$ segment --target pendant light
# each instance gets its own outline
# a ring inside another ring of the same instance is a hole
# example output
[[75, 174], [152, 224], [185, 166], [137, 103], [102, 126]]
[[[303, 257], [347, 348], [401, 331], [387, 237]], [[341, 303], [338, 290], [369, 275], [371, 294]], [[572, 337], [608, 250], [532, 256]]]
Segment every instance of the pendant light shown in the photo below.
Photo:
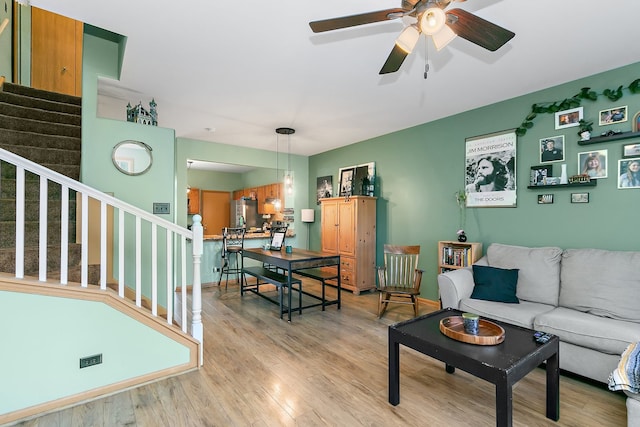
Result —
[[276, 128], [276, 133], [279, 135], [287, 135], [287, 169], [284, 180], [285, 186], [285, 190], [288, 195], [293, 195], [293, 176], [290, 163], [291, 157], [290, 143], [291, 135], [295, 133], [294, 129], [286, 127]]

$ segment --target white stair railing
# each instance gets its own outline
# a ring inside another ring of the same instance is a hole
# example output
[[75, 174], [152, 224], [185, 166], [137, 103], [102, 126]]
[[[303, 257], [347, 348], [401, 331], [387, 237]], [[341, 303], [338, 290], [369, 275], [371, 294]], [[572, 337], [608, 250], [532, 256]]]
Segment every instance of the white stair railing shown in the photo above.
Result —
[[[202, 366], [203, 331], [201, 315], [202, 306], [200, 266], [202, 251], [203, 232], [200, 215], [194, 215], [192, 230], [186, 229], [72, 179], [0, 148], [0, 160], [14, 165], [16, 170], [15, 221], [15, 277], [22, 280], [25, 275], [25, 211], [26, 171], [39, 176], [40, 184], [39, 196], [38, 281], [52, 283], [47, 271], [47, 238], [51, 225], [48, 218], [48, 201], [49, 183], [59, 184], [61, 189], [60, 238], [60, 285], [68, 285], [69, 235], [69, 191], [75, 191], [81, 203], [81, 212], [79, 220], [81, 224], [81, 261], [80, 286], [88, 287], [89, 233], [89, 198], [97, 200], [100, 204], [99, 217], [100, 289], [105, 290], [107, 286], [107, 241], [110, 236], [118, 242], [114, 247], [115, 257], [113, 277], [118, 278], [118, 296], [125, 298], [125, 285], [133, 285], [135, 292], [135, 304], [141, 308], [143, 295], [151, 300], [151, 315], [158, 317], [159, 291], [163, 292], [168, 324], [177, 323], [185, 333], [190, 334], [201, 343], [199, 361]], [[108, 207], [118, 212], [113, 221], [113, 236], [108, 235]], [[187, 296], [187, 269], [192, 269], [192, 297], [189, 305]], [[191, 254], [187, 254], [187, 240], [192, 240]], [[127, 232], [132, 226], [135, 232]], [[143, 282], [143, 273], [148, 277]], [[175, 292], [179, 287], [183, 292]]]

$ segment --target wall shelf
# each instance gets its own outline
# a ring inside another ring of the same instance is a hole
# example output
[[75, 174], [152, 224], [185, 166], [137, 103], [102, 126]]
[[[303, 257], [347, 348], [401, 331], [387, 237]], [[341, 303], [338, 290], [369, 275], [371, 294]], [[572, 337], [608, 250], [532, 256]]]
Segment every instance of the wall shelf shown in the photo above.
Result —
[[584, 183], [574, 183], [562, 184], [548, 185], [544, 185], [528, 186], [527, 189], [536, 189], [565, 188], [570, 187], [570, 188], [593, 187], [597, 185], [597, 179], [592, 179], [591, 181]]
[[598, 143], [609, 142], [620, 140], [628, 139], [637, 137], [640, 138], [640, 132], [621, 132], [623, 133], [616, 134], [609, 136], [603, 136], [593, 137], [588, 140], [579, 140], [577, 145], [586, 145]]

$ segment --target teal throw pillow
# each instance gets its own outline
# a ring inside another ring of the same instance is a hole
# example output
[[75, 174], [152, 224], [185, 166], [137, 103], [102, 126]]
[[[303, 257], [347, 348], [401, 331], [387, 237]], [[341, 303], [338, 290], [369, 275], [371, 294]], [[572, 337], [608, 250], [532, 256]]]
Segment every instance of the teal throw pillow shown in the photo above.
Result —
[[472, 299], [476, 299], [509, 303], [520, 303], [516, 295], [516, 289], [519, 269], [503, 269], [487, 266], [473, 265], [473, 274], [475, 285], [471, 297]]

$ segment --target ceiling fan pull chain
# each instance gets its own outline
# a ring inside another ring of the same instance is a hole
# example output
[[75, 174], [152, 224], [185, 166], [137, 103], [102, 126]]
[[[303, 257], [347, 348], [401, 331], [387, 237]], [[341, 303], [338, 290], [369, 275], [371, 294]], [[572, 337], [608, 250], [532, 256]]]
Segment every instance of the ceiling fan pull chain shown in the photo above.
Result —
[[424, 79], [426, 80], [428, 76], [429, 67], [428, 60], [428, 40], [429, 39], [425, 40], [425, 62]]

